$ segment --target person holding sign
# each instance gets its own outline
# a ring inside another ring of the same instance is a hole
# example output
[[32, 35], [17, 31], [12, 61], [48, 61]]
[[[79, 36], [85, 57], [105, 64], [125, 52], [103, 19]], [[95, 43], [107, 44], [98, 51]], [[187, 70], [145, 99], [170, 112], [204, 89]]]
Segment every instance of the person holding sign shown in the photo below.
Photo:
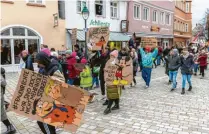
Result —
[[142, 67], [143, 65], [142, 73], [142, 77], [144, 80], [146, 84], [146, 88], [148, 88], [150, 85], [151, 75], [153, 62], [153, 58], [155, 58], [158, 53], [158, 49], [156, 47], [152, 53], [151, 51], [151, 47], [147, 45], [146, 47], [145, 45], [145, 52], [143, 48], [140, 48], [140, 52], [142, 57]]

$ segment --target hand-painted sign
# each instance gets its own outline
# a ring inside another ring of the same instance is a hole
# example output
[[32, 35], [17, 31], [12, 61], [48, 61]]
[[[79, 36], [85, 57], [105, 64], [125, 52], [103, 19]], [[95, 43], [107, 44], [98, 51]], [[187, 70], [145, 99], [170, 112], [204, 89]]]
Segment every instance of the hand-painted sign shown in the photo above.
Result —
[[52, 77], [47, 77], [29, 70], [23, 69], [21, 73], [17, 87], [10, 105], [10, 109], [18, 114], [20, 114], [29, 118], [43, 122], [54, 126], [63, 128], [70, 131], [75, 132], [79, 126], [82, 117], [82, 113], [83, 113], [89, 98], [89, 94], [88, 92], [74, 86], [71, 86], [67, 84]]
[[153, 47], [157, 47], [157, 41], [158, 43], [157, 38], [153, 37], [142, 37], [141, 40], [142, 47], [145, 47], [147, 45]]

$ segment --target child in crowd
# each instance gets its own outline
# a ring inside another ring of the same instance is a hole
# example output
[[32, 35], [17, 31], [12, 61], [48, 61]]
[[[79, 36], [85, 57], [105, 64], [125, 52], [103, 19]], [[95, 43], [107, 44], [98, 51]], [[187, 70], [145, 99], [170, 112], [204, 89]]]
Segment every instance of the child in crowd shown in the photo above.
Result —
[[67, 64], [68, 74], [68, 84], [73, 85], [75, 80], [77, 77], [77, 71], [75, 67], [75, 65], [77, 62], [76, 56], [76, 52], [74, 52], [70, 53], [70, 50], [68, 53], [68, 49], [66, 52], [67, 63], [68, 65]]
[[194, 74], [196, 77], [199, 66], [198, 60], [199, 54], [197, 52], [194, 56]]
[[92, 79], [91, 70], [89, 66], [87, 64], [87, 60], [84, 58], [82, 58], [81, 61], [82, 64], [85, 64], [85, 68], [83, 70], [80, 74], [80, 87], [88, 91], [92, 86]]
[[[119, 109], [119, 99], [121, 95], [122, 89], [121, 91], [121, 86], [115, 85], [106, 85], [107, 95], [108, 101], [108, 105], [105, 111], [104, 112], [105, 115], [109, 114], [110, 112], [111, 114], [111, 110], [115, 110]], [[112, 58], [116, 59], [118, 56], [118, 52], [119, 51], [115, 50], [114, 51], [110, 53], [110, 58]], [[113, 102], [115, 102], [115, 106], [113, 108], [112, 106]], [[111, 63], [114, 64], [114, 63], [115, 62]]]
[[200, 78], [204, 78], [205, 73], [204, 72], [205, 68], [206, 70], [207, 64], [207, 55], [205, 51], [206, 50], [202, 50], [198, 58], [198, 60], [200, 67], [200, 74], [203, 76]]
[[94, 88], [99, 88], [99, 80], [98, 75], [99, 77], [100, 68], [99, 64], [95, 64], [95, 65], [92, 69], [93, 82], [92, 85], [93, 87], [96, 82], [96, 87]]

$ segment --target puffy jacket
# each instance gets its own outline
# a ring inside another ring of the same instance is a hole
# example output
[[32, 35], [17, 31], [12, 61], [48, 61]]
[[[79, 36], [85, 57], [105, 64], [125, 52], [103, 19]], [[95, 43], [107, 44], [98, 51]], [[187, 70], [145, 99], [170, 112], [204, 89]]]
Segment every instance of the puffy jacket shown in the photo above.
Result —
[[110, 99], [119, 99], [122, 93], [121, 87], [115, 86], [107, 86], [107, 90], [106, 88], [107, 92], [107, 98]]
[[86, 88], [87, 87], [91, 87], [92, 85], [92, 78], [91, 71], [90, 67], [86, 65], [84, 70], [80, 73], [80, 87]]
[[194, 62], [193, 57], [194, 56], [190, 55], [185, 59], [182, 55], [181, 60], [181, 73], [184, 74], [188, 74], [192, 75], [193, 71]]
[[67, 58], [67, 62], [68, 66], [67, 64], [68, 74], [68, 78], [76, 78], [78, 73], [77, 72], [77, 71], [74, 65], [78, 62], [77, 61], [76, 58], [71, 56], [72, 57]]
[[172, 56], [169, 55], [168, 58], [168, 69], [171, 71], [177, 71], [181, 65], [181, 61], [179, 56], [178, 55]]
[[201, 54], [198, 59], [199, 65], [202, 66], [207, 66], [207, 55], [205, 54]]
[[152, 68], [153, 62], [153, 58], [157, 58], [156, 57], [158, 53], [158, 49], [157, 48], [151, 53], [147, 53], [142, 49], [144, 48], [140, 48], [140, 51], [142, 59], [142, 63], [143, 67]]

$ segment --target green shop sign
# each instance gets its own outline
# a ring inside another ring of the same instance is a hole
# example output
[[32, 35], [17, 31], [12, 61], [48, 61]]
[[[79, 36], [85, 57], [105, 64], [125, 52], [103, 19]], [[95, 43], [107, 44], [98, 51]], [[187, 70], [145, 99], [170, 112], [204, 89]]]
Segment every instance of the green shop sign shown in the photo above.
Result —
[[110, 27], [110, 23], [106, 22], [103, 22], [99, 20], [97, 21], [98, 20], [94, 20], [92, 19], [90, 23], [90, 25], [95, 26], [108, 27]]

